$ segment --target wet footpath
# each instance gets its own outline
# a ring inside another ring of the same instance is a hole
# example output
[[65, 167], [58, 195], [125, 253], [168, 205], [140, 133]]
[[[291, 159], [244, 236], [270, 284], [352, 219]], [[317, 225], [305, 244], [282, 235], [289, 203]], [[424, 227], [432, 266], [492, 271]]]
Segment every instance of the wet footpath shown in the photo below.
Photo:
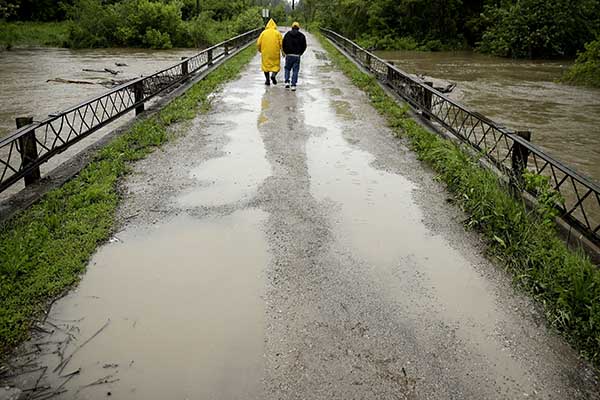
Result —
[[46, 320], [12, 363], [28, 372], [13, 378], [27, 399], [469, 399], [598, 399], [600, 390], [595, 374], [560, 337], [547, 328], [542, 310], [512, 286], [510, 275], [486, 258], [480, 236], [463, 228], [465, 218], [431, 171], [421, 164], [403, 141], [395, 138], [361, 92], [333, 67], [317, 41], [308, 34], [309, 49], [303, 58], [298, 92], [286, 91], [282, 84], [265, 87], [257, 55], [242, 74], [213, 97], [214, 110], [177, 129], [178, 138], [139, 163], [121, 187], [125, 198], [119, 210], [120, 231], [94, 255], [79, 286], [54, 304]]

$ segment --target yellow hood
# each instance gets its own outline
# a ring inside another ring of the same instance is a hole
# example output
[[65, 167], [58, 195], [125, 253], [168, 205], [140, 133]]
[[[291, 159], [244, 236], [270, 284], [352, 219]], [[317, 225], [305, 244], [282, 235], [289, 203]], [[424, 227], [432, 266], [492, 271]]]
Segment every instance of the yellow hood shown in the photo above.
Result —
[[266, 29], [277, 29], [277, 26], [274, 20], [272, 19], [270, 19], [267, 24], [266, 27]]

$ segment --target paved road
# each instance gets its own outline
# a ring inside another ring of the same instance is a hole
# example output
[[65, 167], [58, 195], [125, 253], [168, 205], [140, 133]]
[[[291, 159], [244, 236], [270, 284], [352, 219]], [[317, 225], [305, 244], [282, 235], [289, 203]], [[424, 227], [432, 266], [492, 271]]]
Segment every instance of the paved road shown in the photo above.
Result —
[[[591, 371], [561, 339], [546, 329], [543, 314], [524, 296], [513, 289], [509, 276], [486, 258], [480, 238], [461, 227], [465, 216], [446, 200], [450, 197], [400, 140], [394, 139], [384, 122], [368, 104], [367, 99], [342, 74], [332, 68], [322, 48], [309, 36], [309, 50], [304, 58], [298, 93], [287, 92], [282, 86], [264, 87], [257, 56], [239, 78], [214, 97], [214, 111], [178, 128], [179, 138], [140, 163], [123, 187], [124, 202], [119, 212], [123, 230], [96, 254], [79, 288], [55, 305], [48, 321], [60, 328], [47, 340], [63, 343], [68, 334], [78, 339], [50, 350], [37, 362], [51, 367], [41, 381], [67, 389], [60, 397], [99, 399], [109, 394], [118, 399], [431, 399], [598, 398], [599, 387]], [[66, 379], [50, 371], [90, 336], [92, 340], [77, 350], [61, 374], [81, 368], [81, 373]]]

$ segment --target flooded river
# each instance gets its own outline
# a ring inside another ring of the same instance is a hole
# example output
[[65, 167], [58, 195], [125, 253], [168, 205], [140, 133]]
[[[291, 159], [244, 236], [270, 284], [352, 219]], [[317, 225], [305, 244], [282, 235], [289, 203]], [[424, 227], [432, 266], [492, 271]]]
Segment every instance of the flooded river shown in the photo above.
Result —
[[[162, 51], [139, 49], [105, 49], [83, 50], [51, 49], [21, 49], [0, 52], [0, 138], [15, 130], [15, 117], [31, 115], [37, 120], [45, 119], [48, 114], [66, 109], [107, 90], [102, 84], [112, 80], [125, 80], [148, 74], [167, 67], [179, 61], [181, 57], [195, 54], [195, 49], [181, 49]], [[76, 84], [47, 82], [54, 79], [86, 81], [94, 84]], [[97, 70], [104, 70], [105, 67], [120, 72], [116, 75], [104, 72], [85, 72], [84, 69]], [[116, 66], [115, 63], [128, 64], [125, 66]]]
[[469, 52], [403, 52], [378, 52], [379, 57], [392, 61], [400, 68], [409, 73], [422, 75], [456, 83], [457, 87], [450, 97], [508, 127], [517, 130], [531, 130], [533, 142], [545, 149], [552, 155], [600, 183], [600, 89], [576, 87], [556, 83], [571, 63], [564, 61], [538, 61], [505, 59]]
[[[0, 51], [0, 139], [16, 130], [15, 117], [33, 116], [35, 121], [44, 120], [49, 114], [62, 111], [109, 90], [111, 82], [126, 80], [149, 74], [173, 65], [183, 57], [197, 54], [197, 49], [177, 49], [162, 51], [143, 49], [96, 49], [78, 50], [51, 48], [39, 48], [35, 49], [18, 49], [10, 51]], [[53, 158], [41, 167], [42, 176], [70, 158], [116, 127], [134, 116], [132, 112], [124, 117], [97, 132]], [[23, 187], [22, 181], [1, 194], [0, 199], [11, 195]], [[89, 84], [63, 83], [54, 81], [60, 79], [85, 82]], [[105, 67], [119, 73], [115, 75], [107, 72], [91, 72], [86, 70], [104, 71]]]

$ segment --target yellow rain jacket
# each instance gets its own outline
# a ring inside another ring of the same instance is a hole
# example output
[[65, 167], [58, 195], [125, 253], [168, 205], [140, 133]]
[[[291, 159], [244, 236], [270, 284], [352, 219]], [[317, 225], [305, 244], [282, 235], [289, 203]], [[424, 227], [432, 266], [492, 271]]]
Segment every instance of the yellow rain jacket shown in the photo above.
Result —
[[277, 26], [273, 19], [270, 19], [266, 26], [265, 30], [261, 34], [257, 42], [257, 49], [262, 55], [262, 72], [280, 72], [280, 65], [282, 42], [282, 34], [277, 30]]

